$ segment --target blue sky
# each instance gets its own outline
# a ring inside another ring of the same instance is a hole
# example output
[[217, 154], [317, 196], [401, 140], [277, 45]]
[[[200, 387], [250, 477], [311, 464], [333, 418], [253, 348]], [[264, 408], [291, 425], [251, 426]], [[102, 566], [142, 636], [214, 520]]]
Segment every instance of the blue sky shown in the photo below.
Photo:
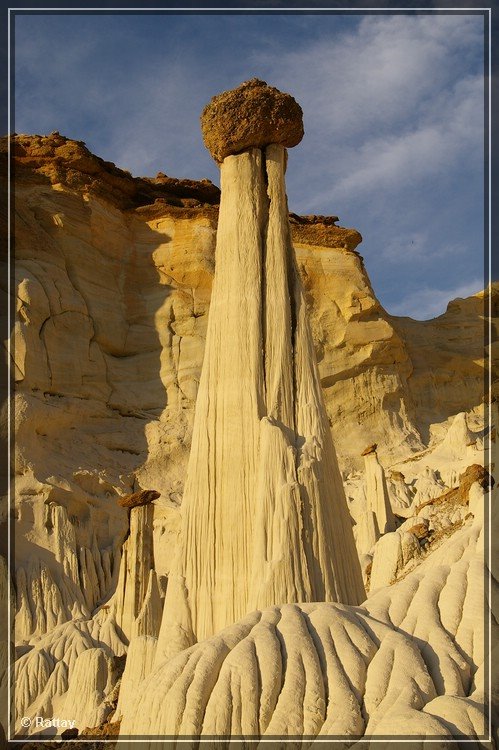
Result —
[[290, 211], [340, 216], [339, 224], [357, 228], [364, 237], [360, 249], [377, 296], [390, 313], [424, 319], [443, 313], [450, 298], [471, 294], [483, 287], [484, 79], [483, 16], [471, 14], [325, 14], [159, 14], [127, 14], [115, 12], [107, 14], [41, 14], [15, 15], [15, 131], [45, 134], [55, 130], [86, 143], [94, 153], [137, 175], [154, 176], [159, 170], [173, 177], [208, 178], [219, 184], [219, 172], [202, 143], [198, 116], [213, 95], [255, 76], [293, 95], [304, 109], [305, 138], [289, 155], [287, 182]]

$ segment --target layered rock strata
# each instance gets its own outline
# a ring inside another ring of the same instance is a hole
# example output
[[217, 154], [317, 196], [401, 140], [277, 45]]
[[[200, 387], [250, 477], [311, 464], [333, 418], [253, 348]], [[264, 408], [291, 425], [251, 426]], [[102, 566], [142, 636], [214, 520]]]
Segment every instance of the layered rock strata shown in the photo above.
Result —
[[[217, 236], [216, 270], [209, 316], [206, 347], [197, 399], [192, 441], [182, 506], [182, 530], [179, 543], [179, 558], [169, 580], [157, 658], [185, 647], [220, 630], [252, 610], [281, 602], [318, 601], [324, 600], [360, 603], [365, 596], [353, 535], [321, 390], [306, 307], [291, 244], [284, 183], [285, 149], [273, 144], [263, 151], [256, 148], [224, 159], [221, 168], [222, 195]], [[258, 132], [260, 119], [258, 111], [253, 119], [252, 128]], [[270, 88], [267, 94], [272, 103], [275, 94]]]

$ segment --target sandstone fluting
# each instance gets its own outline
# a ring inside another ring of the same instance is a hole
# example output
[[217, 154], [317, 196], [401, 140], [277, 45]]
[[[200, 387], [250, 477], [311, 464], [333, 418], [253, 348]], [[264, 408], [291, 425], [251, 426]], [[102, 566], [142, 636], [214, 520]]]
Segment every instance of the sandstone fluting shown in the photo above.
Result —
[[[176, 563], [170, 572], [156, 660], [181, 650], [239, 620], [246, 612], [278, 602], [331, 601], [360, 604], [365, 594], [348, 511], [323, 399], [305, 302], [291, 242], [284, 179], [286, 160], [283, 145], [273, 144], [262, 150], [249, 140], [249, 151], [226, 157], [221, 166], [221, 203], [217, 234], [216, 267], [203, 365], [197, 397], [191, 449], [182, 504], [182, 526]], [[254, 133], [264, 128], [269, 116], [258, 108], [254, 115]]]
[[[119, 628], [125, 639], [130, 640], [134, 633], [157, 635], [162, 608], [158, 606], [158, 587], [154, 562], [153, 537], [153, 506], [148, 503], [131, 508], [129, 534], [122, 548], [122, 555], [115, 594], [108, 604]], [[142, 630], [141, 625], [146, 627], [146, 632]]]
[[[32, 399], [33, 410], [43, 415], [49, 429], [38, 449], [51, 464], [49, 447], [55, 415], [53, 404], [64, 405], [66, 427], [59, 420], [58, 433], [76, 423], [83, 452], [94, 451], [96, 463], [106, 469], [119, 463], [123, 478], [148, 461], [140, 483], [179, 498], [194, 403], [201, 370], [214, 269], [214, 255], [218, 208], [212, 202], [191, 206], [179, 180], [176, 202], [157, 203], [150, 186], [120, 170], [119, 187], [113, 182], [115, 168], [62, 136], [16, 136], [13, 142], [22, 144], [22, 156], [14, 156], [18, 220], [16, 241], [19, 321], [16, 327], [15, 366], [20, 400]], [[325, 224], [320, 216], [317, 222], [290, 221], [298, 266], [310, 308], [312, 331], [326, 405], [333, 428], [343, 436], [336, 446], [342, 470], [360, 469], [359, 447], [377, 441], [379, 458], [386, 466], [429, 443], [431, 424], [444, 423], [451, 415], [474, 408], [483, 398], [482, 314], [488, 305], [488, 293], [457, 301], [436, 321], [420, 322], [388, 316], [375, 297], [361, 258], [354, 250], [361, 238], [357, 231]], [[154, 468], [154, 455], [163, 440], [173, 461], [161, 472]], [[54, 155], [58, 143], [69, 144], [61, 153], [82, 152], [91, 166], [78, 172], [82, 159]], [[89, 424], [97, 424], [96, 445], [87, 448]], [[27, 404], [23, 403], [18, 424], [20, 431]], [[64, 292], [60, 301], [52, 277]], [[45, 476], [57, 476], [56, 465]], [[108, 460], [98, 456], [109, 449]], [[128, 420], [116, 419], [121, 414], [128, 414]], [[19, 444], [30, 440], [21, 434]], [[99, 267], [98, 277], [89, 271]], [[431, 407], [424, 403], [427, 392]]]
[[[460, 491], [460, 478], [469, 466], [493, 468], [498, 404], [489, 423], [484, 398], [483, 316], [499, 297], [496, 286], [470, 298], [455, 300], [437, 320], [422, 322], [390, 316], [378, 303], [357, 248], [361, 238], [356, 230], [336, 226], [337, 217], [290, 217], [291, 239], [310, 317], [313, 347], [355, 534], [368, 517], [363, 446], [374, 443], [397, 525], [361, 554], [364, 580], [371, 597], [362, 605], [256, 603], [255, 630], [248, 632], [246, 618], [200, 643], [167, 666], [156, 657], [165, 593], [181, 535], [182, 498], [211, 303], [220, 194], [214, 184], [165, 177], [137, 178], [91, 154], [84, 146], [55, 133], [49, 136], [15, 136], [13, 154], [16, 248], [14, 371], [17, 385], [12, 415], [15, 430], [12, 522], [16, 537], [11, 609], [15, 617], [15, 732], [24, 737], [20, 717], [76, 711], [84, 736], [102, 736], [108, 726], [149, 733], [175, 726], [207, 730], [211, 727], [281, 728], [294, 717], [290, 730], [305, 728], [326, 735], [339, 729], [356, 742], [357, 731], [446, 737], [452, 748], [455, 735], [478, 736], [487, 699], [479, 618], [486, 546], [480, 523], [498, 507], [484, 491], [482, 469], [469, 471], [471, 486]], [[116, 501], [143, 488], [152, 486], [161, 495], [152, 503], [125, 512]], [[261, 429], [269, 451], [285, 446], [271, 418]], [[0, 696], [7, 697], [7, 650], [0, 644]], [[7, 567], [0, 569], [0, 598], [7, 603]], [[211, 703], [206, 725], [197, 711], [203, 700]], [[268, 539], [270, 551], [285, 547], [285, 537]], [[289, 461], [274, 478], [287, 487]], [[277, 712], [274, 699], [280, 691], [279, 674], [287, 684]], [[319, 695], [329, 700], [312, 711], [309, 699]], [[275, 637], [290, 650], [277, 654]], [[405, 681], [406, 674], [415, 675], [417, 689]], [[255, 162], [250, 153], [231, 157]], [[195, 673], [192, 692], [183, 688]]]
[[303, 116], [302, 109], [292, 96], [286, 94], [258, 79], [254, 78], [241, 84], [238, 88], [216, 95], [204, 109], [201, 118], [201, 128], [205, 144], [214, 159], [220, 163], [229, 155], [236, 154], [253, 147], [264, 148], [272, 144], [281, 145], [288, 148], [298, 145], [303, 136]]

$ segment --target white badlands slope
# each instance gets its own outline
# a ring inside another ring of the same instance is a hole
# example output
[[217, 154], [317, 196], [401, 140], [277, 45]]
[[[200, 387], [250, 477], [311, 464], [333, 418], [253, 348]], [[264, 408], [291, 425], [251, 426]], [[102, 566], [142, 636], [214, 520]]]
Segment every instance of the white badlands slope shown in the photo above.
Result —
[[126, 714], [121, 726], [121, 737], [148, 735], [182, 735], [307, 736], [329, 735], [359, 737], [400, 735], [416, 738], [485, 737], [488, 731], [484, 709], [487, 682], [484, 658], [484, 622], [483, 493], [472, 520], [402, 581], [377, 593], [361, 608], [330, 603], [294, 604], [273, 607], [247, 615], [240, 622], [158, 666], [141, 686], [139, 700]]

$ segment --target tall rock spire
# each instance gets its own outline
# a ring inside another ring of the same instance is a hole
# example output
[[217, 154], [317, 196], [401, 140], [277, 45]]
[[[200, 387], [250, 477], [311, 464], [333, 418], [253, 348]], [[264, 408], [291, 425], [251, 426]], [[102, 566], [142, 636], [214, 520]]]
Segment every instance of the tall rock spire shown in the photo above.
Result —
[[196, 406], [192, 443], [182, 506], [182, 527], [175, 570], [170, 575], [157, 656], [159, 660], [221, 630], [254, 609], [287, 602], [330, 601], [358, 604], [366, 598], [348, 511], [323, 400], [308, 317], [291, 241], [285, 187], [286, 147], [298, 144], [303, 134], [301, 109], [292, 97], [255, 79], [213, 98], [202, 114], [204, 142], [221, 166], [221, 199], [216, 248], [216, 267], [203, 365]]
[[372, 513], [374, 517], [374, 524], [376, 533], [376, 537], [373, 543], [382, 535], [396, 530], [396, 524], [389, 497], [384, 469], [378, 461], [376, 449], [378, 445], [372, 444], [365, 449], [361, 455], [364, 456], [365, 464], [366, 497], [367, 501], [367, 513]]

